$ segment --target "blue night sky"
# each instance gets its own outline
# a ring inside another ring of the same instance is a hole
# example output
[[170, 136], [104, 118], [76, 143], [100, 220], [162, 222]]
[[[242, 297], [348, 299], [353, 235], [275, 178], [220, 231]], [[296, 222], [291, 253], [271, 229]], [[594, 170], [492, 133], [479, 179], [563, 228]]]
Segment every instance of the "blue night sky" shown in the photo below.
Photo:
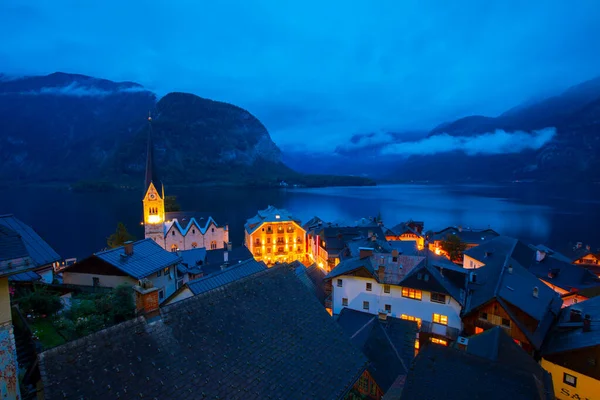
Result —
[[600, 75], [600, 0], [484, 1], [444, 0], [314, 1], [289, 2], [277, 0], [233, 1], [176, 0], [164, 1], [1, 0], [0, 11], [0, 72], [14, 75], [51, 73], [57, 71], [80, 73], [109, 79], [135, 81], [162, 95], [170, 91], [185, 91], [242, 106], [252, 112], [266, 125], [275, 141], [285, 150], [310, 147], [332, 148], [357, 133], [387, 130], [428, 129], [444, 121], [472, 114], [496, 115], [520, 103], [552, 94], [569, 86]]

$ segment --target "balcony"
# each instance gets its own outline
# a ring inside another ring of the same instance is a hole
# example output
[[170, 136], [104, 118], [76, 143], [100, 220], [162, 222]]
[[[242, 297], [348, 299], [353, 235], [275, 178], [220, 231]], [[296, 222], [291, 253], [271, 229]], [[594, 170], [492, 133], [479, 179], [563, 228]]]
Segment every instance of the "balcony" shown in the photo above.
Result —
[[273, 230], [271, 230], [267, 229], [266, 232], [266, 234], [273, 234]]
[[277, 256], [283, 255], [287, 255], [287, 252], [285, 251], [276, 251], [274, 254]]
[[458, 338], [460, 331], [456, 328], [448, 327], [448, 326], [430, 322], [431, 321], [422, 321], [420, 332], [425, 333], [435, 334], [436, 335], [443, 336], [453, 341], [454, 341]]

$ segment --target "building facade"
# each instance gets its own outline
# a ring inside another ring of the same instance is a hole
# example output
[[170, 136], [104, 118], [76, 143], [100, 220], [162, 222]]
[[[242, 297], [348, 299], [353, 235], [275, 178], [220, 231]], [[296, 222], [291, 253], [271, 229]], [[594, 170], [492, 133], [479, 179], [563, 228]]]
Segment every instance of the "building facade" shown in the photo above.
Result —
[[308, 261], [307, 245], [305, 241], [306, 237], [306, 233], [299, 220], [295, 219], [287, 210], [279, 209], [269, 205], [265, 210], [260, 210], [256, 216], [248, 220], [245, 225], [245, 244], [252, 254], [255, 260], [264, 262], [268, 265], [272, 265], [278, 262], [283, 263], [297, 261], [304, 262]]

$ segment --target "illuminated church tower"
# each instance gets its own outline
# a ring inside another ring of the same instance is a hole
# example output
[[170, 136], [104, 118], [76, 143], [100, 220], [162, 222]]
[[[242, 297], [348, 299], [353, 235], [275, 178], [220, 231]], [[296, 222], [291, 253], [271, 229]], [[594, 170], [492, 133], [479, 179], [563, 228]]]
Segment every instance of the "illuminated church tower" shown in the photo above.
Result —
[[148, 118], [148, 133], [147, 154], [145, 178], [145, 195], [143, 199], [144, 226], [145, 228], [145, 238], [150, 238], [154, 240], [162, 247], [165, 248], [165, 239], [164, 226], [165, 218], [164, 189], [161, 182], [156, 178], [154, 164], [152, 138], [152, 119], [150, 115]]

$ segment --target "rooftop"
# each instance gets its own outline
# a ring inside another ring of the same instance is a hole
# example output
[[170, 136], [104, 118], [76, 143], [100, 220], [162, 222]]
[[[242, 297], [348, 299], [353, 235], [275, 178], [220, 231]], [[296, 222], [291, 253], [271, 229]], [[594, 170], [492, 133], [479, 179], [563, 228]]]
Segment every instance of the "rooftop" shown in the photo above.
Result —
[[176, 229], [184, 236], [192, 229], [197, 229], [203, 235], [207, 232], [212, 223], [215, 227], [219, 227], [216, 221], [207, 213], [187, 212], [167, 212], [165, 215], [165, 236], [173, 226]]
[[310, 267], [305, 267], [300, 261], [295, 261], [290, 264], [290, 267], [294, 269], [298, 277], [317, 298], [321, 304], [325, 305], [325, 300], [327, 296], [324, 285], [325, 272], [314, 263]]
[[[386, 400], [399, 399], [405, 400], [420, 399], [436, 400], [471, 399], [501, 400], [510, 399], [528, 399], [555, 400], [551, 376], [538, 365], [521, 349], [499, 327], [481, 338], [471, 337], [466, 351], [455, 348], [431, 344], [422, 349], [415, 359], [405, 382], [401, 397], [384, 396]], [[479, 352], [479, 344], [475, 344], [476, 350], [471, 350], [471, 340], [481, 341], [483, 352]], [[514, 357], [505, 357], [501, 354], [504, 350]]]
[[297, 219], [288, 211], [284, 209], [279, 209], [271, 205], [269, 205], [266, 209], [258, 211], [257, 215], [247, 220], [245, 227], [246, 231], [251, 234], [257, 229], [264, 223], [273, 222], [278, 222], [291, 221], [296, 222], [299, 226], [301, 223], [301, 221]]
[[186, 285], [195, 296], [243, 278], [254, 274], [258, 272], [265, 271], [268, 267], [262, 262], [258, 262], [252, 259], [230, 266], [223, 270], [216, 272], [204, 277], [187, 282]]
[[158, 319], [150, 322], [140, 317], [44, 352], [40, 356], [40, 368], [47, 400], [70, 398], [107, 399], [125, 398], [232, 399], [341, 399], [366, 368], [367, 358], [351, 343], [342, 330], [287, 266], [279, 266], [163, 308]]
[[[183, 259], [175, 253], [167, 251], [151, 239], [145, 239], [133, 243], [133, 253], [127, 256], [123, 246], [93, 254], [94, 256], [110, 264], [128, 275], [137, 279], [141, 279], [157, 271], [174, 265], [178, 263]], [[76, 262], [72, 267], [77, 266]]]
[[337, 321], [356, 346], [361, 349], [370, 362], [368, 371], [381, 389], [386, 392], [399, 375], [406, 375], [414, 356], [414, 348], [418, 330], [417, 322], [404, 320], [387, 316], [386, 321], [381, 321], [378, 316], [347, 308], [343, 308], [339, 315]]
[[379, 281], [378, 273], [377, 272], [380, 265], [385, 265], [384, 275], [384, 279], [382, 283], [397, 285], [414, 269], [421, 264], [425, 262], [425, 256], [407, 256], [400, 254], [396, 257], [396, 262], [392, 255], [372, 254], [374, 255], [365, 258], [355, 257], [341, 261], [326, 277], [327, 280], [338, 276], [351, 274], [362, 269], [366, 270], [368, 275]]
[[484, 242], [500, 235], [492, 229], [477, 229], [454, 227], [448, 227], [441, 231], [434, 233], [431, 239], [432, 241], [441, 240], [445, 240], [448, 235], [455, 235], [459, 237], [461, 241], [465, 242], [469, 244], [479, 244]]
[[[61, 257], [30, 227], [15, 217], [10, 213], [5, 215], [0, 215], [0, 226], [5, 227], [0, 234], [3, 238], [0, 244], [3, 250], [0, 257], [0, 261], [5, 258], [4, 254], [8, 253], [10, 258], [15, 254], [23, 252], [22, 244], [35, 267], [39, 267], [51, 264], [55, 262], [60, 261]], [[22, 245], [15, 243], [19, 240], [14, 236], [15, 232], [20, 238]], [[13, 234], [9, 230], [14, 232]]]

